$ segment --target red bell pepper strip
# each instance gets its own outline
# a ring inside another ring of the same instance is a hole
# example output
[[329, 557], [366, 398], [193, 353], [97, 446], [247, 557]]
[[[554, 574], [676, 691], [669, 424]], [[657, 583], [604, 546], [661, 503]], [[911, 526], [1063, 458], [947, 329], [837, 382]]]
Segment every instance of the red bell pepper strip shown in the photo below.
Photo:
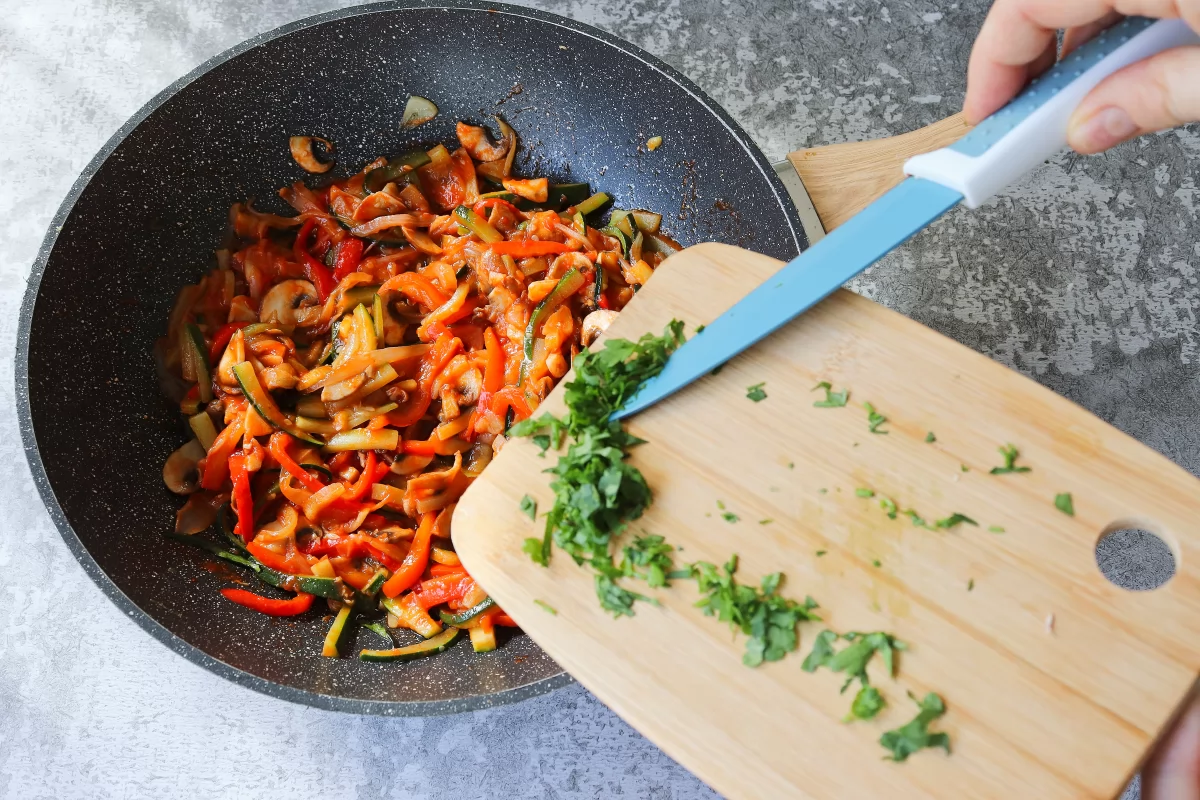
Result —
[[474, 441], [475, 426], [483, 412], [490, 409], [491, 397], [503, 388], [505, 375], [505, 353], [493, 328], [489, 326], [484, 332], [485, 356], [483, 383], [470, 423], [464, 434], [467, 441]]
[[243, 425], [241, 419], [235, 419], [220, 432], [208, 451], [201, 481], [201, 487], [211, 491], [218, 491], [229, 474], [229, 458], [237, 448], [243, 436]]
[[489, 245], [492, 251], [498, 255], [509, 255], [517, 258], [543, 256], [563, 253], [573, 249], [566, 244], [552, 241], [520, 240], [494, 242]]
[[492, 622], [496, 625], [508, 627], [519, 627], [515, 620], [505, 614], [501, 613], [491, 617]]
[[243, 321], [228, 323], [220, 327], [213, 335], [213, 341], [209, 353], [209, 361], [211, 366], [215, 367], [218, 363], [233, 335], [236, 331], [250, 324], [249, 322]]
[[426, 354], [419, 370], [417, 388], [401, 408], [386, 415], [389, 425], [399, 428], [404, 428], [420, 420], [428, 409], [432, 399], [433, 382], [446, 365], [457, 353], [462, 341], [445, 332], [437, 338], [430, 349]]
[[246, 470], [245, 455], [233, 455], [228, 459], [229, 469], [233, 484], [232, 499], [237, 518], [235, 529], [235, 533], [248, 543], [254, 536], [254, 506], [250, 483], [250, 473]]
[[320, 302], [323, 304], [336, 287], [337, 283], [329, 269], [309, 253], [307, 249], [307, 241], [316, 224], [311, 218], [305, 222], [297, 236], [293, 248], [294, 256], [301, 265], [306, 277], [316, 288]]
[[368, 451], [366, 463], [357, 481], [340, 497], [338, 501], [357, 501], [368, 495], [373, 485], [391, 470], [389, 465], [377, 461], [374, 451]]
[[364, 249], [363, 240], [350, 236], [342, 240], [338, 246], [333, 275], [334, 280], [339, 283], [347, 276], [357, 271], [362, 259]]
[[507, 386], [492, 397], [490, 404], [490, 409], [499, 419], [504, 420], [509, 409], [512, 408], [518, 421], [531, 417], [532, 411], [520, 387], [514, 386]]
[[438, 453], [438, 442], [434, 438], [429, 440], [407, 440], [402, 442], [402, 449], [405, 454], [424, 456], [436, 456]]
[[422, 582], [413, 588], [412, 597], [419, 606], [426, 610], [441, 604], [461, 601], [467, 594], [475, 588], [475, 580], [461, 570], [458, 574], [435, 577]]
[[287, 446], [292, 439], [289, 435], [281, 431], [276, 431], [269, 440], [269, 451], [279, 463], [281, 467], [294, 477], [307, 489], [313, 493], [325, 487], [325, 483], [302, 468], [290, 455], [287, 451]]
[[428, 278], [417, 273], [407, 272], [395, 276], [384, 282], [379, 288], [378, 292], [382, 294], [392, 291], [398, 291], [427, 310], [432, 310], [440, 307], [448, 302], [449, 297], [443, 292]]
[[312, 573], [309, 563], [303, 555], [298, 552], [294, 553], [290, 556], [283, 555], [256, 541], [251, 541], [246, 544], [247, 551], [263, 564], [268, 567], [277, 571], [295, 575], [308, 575]]
[[501, 198], [485, 198], [476, 203], [473, 208], [474, 212], [483, 218], [485, 210], [489, 207], [500, 206], [508, 209], [519, 219], [524, 219], [524, 215], [518, 208], [508, 201]]
[[388, 597], [395, 597], [415, 585], [427, 567], [431, 548], [431, 540], [435, 525], [436, 513], [431, 512], [424, 515], [413, 538], [409, 552], [400, 566], [383, 585], [383, 592]]
[[264, 597], [242, 589], [234, 588], [226, 588], [221, 590], [221, 594], [233, 602], [258, 612], [273, 616], [296, 616], [309, 610], [313, 606], [314, 595], [301, 593], [292, 598], [285, 600]]
[[454, 575], [466, 575], [465, 568], [461, 565], [451, 565], [435, 563], [429, 566], [429, 570], [431, 577], [442, 577]]

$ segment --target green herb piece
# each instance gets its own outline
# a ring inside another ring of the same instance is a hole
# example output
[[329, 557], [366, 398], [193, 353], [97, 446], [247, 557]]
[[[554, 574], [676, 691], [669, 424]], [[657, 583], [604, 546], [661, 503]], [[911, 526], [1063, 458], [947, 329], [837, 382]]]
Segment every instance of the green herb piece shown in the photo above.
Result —
[[540, 448], [539, 457], [544, 458], [546, 452], [550, 447], [552, 443], [551, 437], [546, 434], [537, 434], [529, 438]]
[[544, 610], [552, 615], [557, 616], [558, 613], [556, 609], [544, 601], [538, 599], [534, 599], [534, 602]]
[[969, 517], [960, 513], [956, 512], [947, 517], [936, 521], [935, 527], [941, 529], [950, 529], [960, 524], [965, 523], [974, 526], [978, 526], [977, 522]]
[[764, 525], [772, 524], [774, 520], [770, 518], [765, 518], [760, 520], [757, 524]]
[[843, 722], [850, 722], [856, 720], [868, 720], [874, 718], [886, 705], [886, 701], [876, 688], [872, 686], [863, 686], [853, 700], [849, 714], [844, 718]]
[[674, 319], [661, 336], [645, 335], [636, 342], [620, 339], [608, 339], [602, 349], [582, 351], [574, 360], [575, 378], [563, 387], [568, 412], [562, 419], [546, 413], [514, 425], [509, 432], [514, 436], [546, 436], [550, 444], [568, 439], [568, 449], [548, 471], [554, 476], [551, 487], [555, 495], [554, 505], [547, 514], [543, 539], [526, 539], [523, 549], [535, 562], [545, 565], [549, 562], [552, 540], [579, 564], [589, 564], [596, 573], [596, 590], [602, 606], [616, 615], [632, 614], [633, 601], [648, 598], [620, 587], [615, 581], [625, 573], [613, 563], [610, 543], [625, 531], [629, 522], [640, 517], [651, 502], [651, 492], [641, 472], [627, 461], [628, 451], [643, 442], [609, 418], [646, 383], [661, 371], [672, 352], [683, 343], [683, 323]]
[[524, 539], [522, 548], [524, 552], [530, 556], [531, 560], [545, 567], [548, 566], [550, 554], [550, 538], [547, 536], [543, 538], [529, 537]]
[[716, 503], [717, 507], [721, 510], [725, 510], [727, 508], [722, 500], [717, 500]]
[[927, 527], [927, 522], [913, 509], [907, 509], [902, 512], [911, 519], [913, 525], [919, 527]]
[[747, 392], [746, 397], [755, 402], [760, 402], [768, 397], [763, 388], [765, 386], [765, 382], [760, 382], [760, 383], [747, 387]]
[[818, 494], [825, 495], [829, 491], [825, 488], [819, 488], [818, 490]]
[[884, 510], [890, 519], [896, 519], [898, 514], [898, 509], [896, 503], [890, 498], [886, 496], [881, 496], [879, 506]]
[[878, 559], [874, 559], [872, 562], [873, 566], [879, 569], [882, 565], [881, 561]]
[[970, 471], [970, 470], [968, 466], [964, 464], [960, 464], [960, 468], [961, 472], [966, 473]]
[[970, 578], [967, 584], [967, 589], [968, 591], [972, 591], [975, 585], [975, 582], [973, 578]]
[[[907, 647], [905, 643], [884, 632], [863, 633], [851, 632], [839, 636], [832, 631], [827, 630], [818, 635], [812, 651], [802, 664], [802, 669], [810, 673], [823, 666], [834, 672], [846, 673], [847, 677], [841, 689], [843, 693], [856, 678], [864, 688], [870, 683], [865, 669], [873, 655], [878, 652], [883, 660], [887, 673], [891, 676], [895, 676], [895, 664], [894, 653]], [[835, 653], [834, 645], [839, 638], [850, 644]]]
[[992, 525], [988, 527], [988, 531], [994, 533], [1001, 534], [1005, 532], [1005, 528], [1001, 526], [996, 525]]
[[519, 505], [519, 510], [528, 516], [532, 520], [536, 519], [537, 503], [530, 495], [526, 494], [522, 498]]
[[814, 386], [811, 391], [824, 390], [825, 394], [825, 400], [813, 402], [814, 407], [825, 408], [843, 407], [847, 405], [850, 394], [849, 390], [844, 390], [840, 392], [833, 392], [831, 383], [823, 381]]
[[856, 496], [863, 498], [870, 498], [875, 496], [875, 492], [868, 488], [857, 488], [855, 491]]
[[706, 328], [706, 324], [700, 324], [696, 329], [695, 333], [698, 334], [702, 333]]
[[668, 574], [672, 572], [674, 564], [672, 557], [674, 550], [661, 535], [648, 534], [637, 538], [629, 545], [623, 548], [621, 570], [624, 576], [644, 579], [650, 588], [658, 588], [668, 585]]
[[995, 467], [990, 470], [990, 474], [996, 475], [1014, 473], [1023, 473], [1031, 471], [1031, 468], [1023, 466], [1016, 466], [1015, 461], [1019, 456], [1019, 452], [1015, 446], [1010, 443], [998, 449], [1004, 459], [1004, 465], [1000, 467]]
[[868, 428], [871, 433], [878, 434], [888, 434], [890, 431], [879, 430], [880, 426], [887, 422], [887, 417], [879, 413], [871, 403], [867, 402], [862, 405], [868, 414]]
[[716, 617], [749, 637], [743, 657], [743, 664], [754, 667], [766, 661], [778, 661], [798, 647], [796, 627], [799, 622], [821, 619], [813, 613], [818, 604], [809, 596], [801, 604], [777, 594], [784, 575], [778, 572], [763, 576], [760, 588], [741, 584], [734, 578], [737, 568], [737, 558], [735, 554], [721, 570], [709, 562], [699, 562], [693, 565], [699, 591], [704, 595], [695, 605], [707, 615]]
[[740, 517], [732, 512], [727, 511], [722, 513], [722, 518], [727, 522], [731, 523], [735, 523], [740, 521]]
[[787, 467], [790, 470], [794, 470], [795, 466], [795, 462], [788, 462]]
[[1056, 495], [1054, 503], [1056, 508], [1062, 512], [1070, 516], [1074, 516], [1075, 512], [1071, 493], [1060, 493]]
[[933, 443], [937, 440], [934, 432], [930, 431], [926, 435], [924, 439], [925, 443]]
[[363, 623], [362, 627], [375, 633], [394, 645], [394, 640], [384, 625], [378, 622], [371, 622], [367, 623]]
[[827, 551], [823, 549], [821, 550], [817, 550], [815, 554], [818, 557], [822, 557], [826, 555]]
[[945, 705], [940, 696], [932, 692], [928, 693], [923, 700], [919, 700], [909, 691], [909, 695], [918, 705], [919, 711], [915, 718], [903, 726], [885, 733], [880, 739], [880, 744], [891, 753], [889, 759], [898, 762], [904, 762], [909, 756], [922, 749], [940, 747], [950, 754], [949, 736], [943, 732], [929, 733], [928, 725], [945, 714]]

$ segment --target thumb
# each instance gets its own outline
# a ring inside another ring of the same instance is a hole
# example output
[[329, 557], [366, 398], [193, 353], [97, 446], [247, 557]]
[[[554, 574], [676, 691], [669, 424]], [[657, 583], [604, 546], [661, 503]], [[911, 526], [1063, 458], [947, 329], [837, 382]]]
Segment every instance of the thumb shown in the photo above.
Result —
[[1077, 151], [1086, 154], [1097, 153], [1135, 136], [1200, 120], [1200, 47], [1191, 46], [1168, 50], [1122, 69], [1104, 80], [1088, 94], [1073, 114], [1068, 127], [1068, 144]]

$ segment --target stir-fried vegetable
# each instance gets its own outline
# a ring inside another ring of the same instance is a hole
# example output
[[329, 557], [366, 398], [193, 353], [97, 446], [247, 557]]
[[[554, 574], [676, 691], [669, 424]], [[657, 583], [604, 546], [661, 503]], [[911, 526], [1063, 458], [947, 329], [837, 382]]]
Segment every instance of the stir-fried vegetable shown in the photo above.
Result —
[[[553, 184], [546, 176], [513, 174], [518, 136], [502, 119], [494, 131], [460, 122], [457, 143], [374, 160], [356, 174], [315, 189], [298, 182], [279, 193], [298, 215], [280, 218], [237, 203], [230, 214], [236, 246], [220, 252], [219, 267], [178, 295], [161, 348], [165, 367], [184, 392], [180, 406], [193, 438], [169, 458], [162, 474], [169, 489], [188, 498], [177, 519], [177, 536], [294, 597], [281, 599], [231, 587], [224, 596], [247, 608], [271, 615], [305, 614], [317, 597], [336, 614], [322, 651], [335, 658], [356, 615], [387, 614], [387, 624], [432, 640], [416, 645], [363, 656], [385, 662], [438, 652], [463, 628], [478, 652], [496, 647], [496, 627], [514, 623], [468, 575], [448, 540], [455, 502], [503, 444], [510, 425], [530, 417], [579, 353], [631, 299], [635, 288], [669, 253], [638, 252], [631, 240], [658, 230], [659, 214], [613, 210], [607, 223], [600, 219], [613, 197], [586, 184]], [[314, 141], [330, 156], [334, 143], [295, 136], [289, 143], [293, 157], [308, 172], [322, 172], [332, 165], [313, 154]], [[432, 102], [413, 96], [404, 123], [414, 126], [438, 113]], [[199, 534], [216, 520], [220, 545]]]

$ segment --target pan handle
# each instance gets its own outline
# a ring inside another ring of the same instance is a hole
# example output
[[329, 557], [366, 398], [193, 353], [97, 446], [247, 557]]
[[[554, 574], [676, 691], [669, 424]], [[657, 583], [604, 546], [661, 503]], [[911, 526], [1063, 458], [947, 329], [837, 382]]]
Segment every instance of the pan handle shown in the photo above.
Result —
[[[905, 179], [902, 165], [909, 157], [950, 146], [972, 129], [960, 113], [903, 135], [864, 142], [838, 144], [802, 150], [788, 154], [787, 158], [798, 175], [825, 232], [829, 232]], [[789, 187], [794, 199], [798, 193]], [[816, 240], [810, 231], [810, 243]], [[810, 221], [804, 220], [807, 232]], [[797, 206], [804, 205], [798, 198]]]

